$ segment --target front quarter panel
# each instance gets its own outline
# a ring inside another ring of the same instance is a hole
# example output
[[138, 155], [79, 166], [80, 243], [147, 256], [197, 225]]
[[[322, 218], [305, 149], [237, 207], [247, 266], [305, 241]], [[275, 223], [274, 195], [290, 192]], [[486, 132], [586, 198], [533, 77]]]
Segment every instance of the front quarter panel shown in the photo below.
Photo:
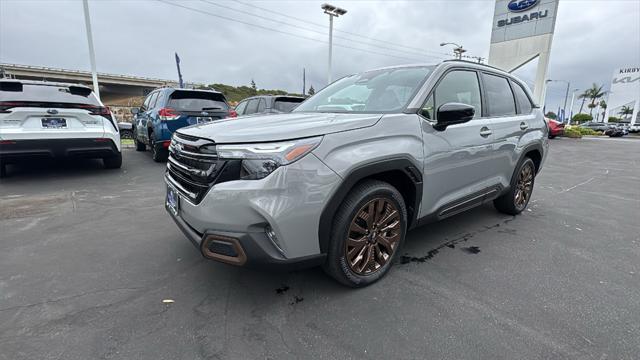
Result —
[[422, 136], [419, 117], [415, 114], [394, 114], [383, 116], [375, 126], [326, 135], [318, 148], [314, 150], [315, 154], [343, 179], [353, 170], [369, 163], [373, 163], [392, 158], [405, 158], [411, 161], [418, 170], [422, 171], [423, 155]]

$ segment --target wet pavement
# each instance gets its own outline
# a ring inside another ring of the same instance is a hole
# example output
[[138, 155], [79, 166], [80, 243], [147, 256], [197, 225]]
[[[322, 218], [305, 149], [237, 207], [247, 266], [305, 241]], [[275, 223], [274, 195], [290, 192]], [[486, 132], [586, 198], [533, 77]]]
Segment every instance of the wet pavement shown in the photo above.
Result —
[[517, 217], [501, 215], [488, 205], [410, 232], [400, 260], [384, 280], [365, 289], [353, 290], [341, 286], [317, 269], [286, 273], [255, 271], [204, 261], [163, 210], [163, 165], [152, 162], [150, 154], [125, 150], [122, 170], [104, 170], [99, 160], [74, 163], [34, 163], [9, 169], [10, 177], [0, 181], [0, 359], [256, 359], [340, 358], [559, 359], [633, 359], [640, 351], [640, 141], [611, 139], [552, 140], [550, 155], [537, 181], [529, 209]]

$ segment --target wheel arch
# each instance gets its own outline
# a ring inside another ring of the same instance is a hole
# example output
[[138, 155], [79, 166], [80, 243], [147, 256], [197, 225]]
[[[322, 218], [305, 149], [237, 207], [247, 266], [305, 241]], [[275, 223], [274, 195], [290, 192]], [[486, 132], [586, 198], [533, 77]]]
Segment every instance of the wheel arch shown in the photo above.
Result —
[[332, 195], [321, 213], [318, 232], [320, 251], [325, 254], [328, 250], [334, 216], [346, 196], [356, 185], [365, 180], [374, 179], [386, 182], [393, 186], [401, 193], [407, 207], [408, 229], [414, 225], [422, 197], [423, 183], [421, 168], [408, 158], [395, 158], [379, 161], [370, 162], [353, 169], [345, 177], [338, 189]]

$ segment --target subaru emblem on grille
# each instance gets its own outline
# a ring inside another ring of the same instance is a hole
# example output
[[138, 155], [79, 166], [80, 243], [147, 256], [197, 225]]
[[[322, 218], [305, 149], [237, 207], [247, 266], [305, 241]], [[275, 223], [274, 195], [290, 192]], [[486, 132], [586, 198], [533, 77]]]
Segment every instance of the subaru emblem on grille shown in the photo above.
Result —
[[58, 111], [55, 109], [49, 109], [48, 108], [47, 113], [53, 115], [58, 114]]

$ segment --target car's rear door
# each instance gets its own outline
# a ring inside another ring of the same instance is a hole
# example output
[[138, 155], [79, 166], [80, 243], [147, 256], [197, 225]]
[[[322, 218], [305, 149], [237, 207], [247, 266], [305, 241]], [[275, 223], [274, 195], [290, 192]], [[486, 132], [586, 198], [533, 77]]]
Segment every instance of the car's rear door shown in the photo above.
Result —
[[[522, 138], [531, 131], [530, 126], [535, 125], [535, 116], [531, 102], [521, 86], [512, 81], [508, 77], [492, 73], [482, 72], [481, 76], [487, 109], [494, 135], [493, 147], [495, 151], [495, 157], [491, 164], [493, 175], [504, 187], [508, 186], [521, 152], [518, 148], [523, 142]], [[518, 102], [514, 93], [518, 95]]]
[[172, 132], [182, 127], [192, 125], [205, 123], [226, 118], [229, 113], [229, 107], [223, 94], [211, 91], [185, 90], [176, 90], [170, 94], [165, 108], [171, 109], [171, 112], [176, 115], [176, 119], [166, 122], [168, 130]]

